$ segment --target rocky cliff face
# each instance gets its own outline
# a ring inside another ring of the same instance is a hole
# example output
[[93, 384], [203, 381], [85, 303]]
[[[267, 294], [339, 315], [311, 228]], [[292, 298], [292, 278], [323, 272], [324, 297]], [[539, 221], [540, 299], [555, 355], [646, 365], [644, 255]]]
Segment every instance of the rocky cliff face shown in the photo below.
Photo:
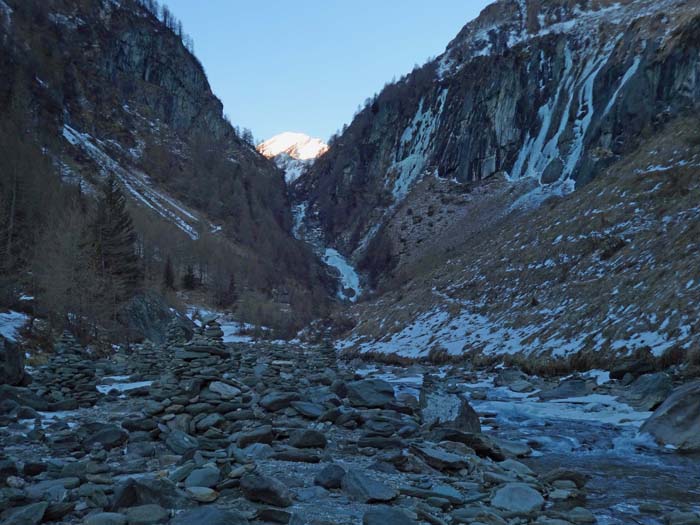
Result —
[[[320, 229], [328, 242], [353, 259], [376, 279], [401, 262], [403, 238], [389, 233], [397, 228], [407, 197], [427, 185], [419, 183], [433, 177], [469, 185], [501, 173], [517, 187], [521, 182], [529, 186], [515, 206], [534, 204], [549, 195], [569, 193], [636, 148], [641, 138], [652, 135], [674, 117], [697, 108], [700, 97], [698, 39], [700, 32], [700, 5], [682, 0], [646, 1], [501, 0], [488, 7], [477, 20], [467, 25], [449, 45], [444, 54], [383, 91], [353, 122], [322, 159], [295, 184], [295, 200], [306, 205], [303, 221], [310, 229]], [[403, 237], [410, 236], [411, 227], [403, 228]], [[435, 198], [429, 193], [415, 200]]]
[[224, 243], [228, 254], [219, 266], [227, 266], [237, 277], [240, 287], [259, 291], [270, 299], [278, 295], [308, 303], [308, 295], [323, 296], [321, 272], [310, 251], [291, 236], [292, 220], [283, 173], [238, 136], [222, 112], [222, 103], [213, 95], [202, 66], [177, 35], [135, 0], [88, 0], [80, 2], [65, 0], [8, 0], [0, 5], [0, 73], [4, 81], [0, 84], [1, 118], [21, 126], [39, 144], [65, 182], [79, 185], [89, 194], [110, 174], [116, 175], [132, 199], [133, 208], [156, 243], [168, 238], [169, 248], [177, 247], [183, 261], [204, 249], [193, 243], [202, 239]]

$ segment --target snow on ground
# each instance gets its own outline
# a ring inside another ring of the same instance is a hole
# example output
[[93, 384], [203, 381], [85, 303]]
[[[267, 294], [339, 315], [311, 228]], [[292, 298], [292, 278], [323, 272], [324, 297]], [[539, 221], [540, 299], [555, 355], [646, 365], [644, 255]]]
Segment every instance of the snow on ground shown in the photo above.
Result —
[[141, 388], [148, 387], [154, 382], [152, 381], [139, 381], [137, 382], [131, 382], [121, 383], [117, 382], [108, 384], [97, 385], [96, 388], [99, 393], [107, 395], [111, 391], [116, 391], [121, 393]]
[[[201, 225], [201, 220], [188, 210], [176, 200], [154, 188], [148, 176], [136, 169], [127, 169], [109, 155], [106, 151], [107, 147], [104, 142], [86, 133], [81, 133], [67, 124], [63, 126], [62, 134], [66, 141], [85, 152], [100, 168], [100, 175], [104, 177], [113, 173], [123, 185], [129, 194], [139, 203], [153, 210], [165, 219], [173, 223], [195, 241], [199, 237], [198, 229]], [[214, 226], [209, 224], [204, 226], [212, 230]], [[115, 143], [111, 144], [115, 147], [120, 147]]]
[[22, 326], [28, 322], [29, 318], [26, 314], [14, 311], [10, 311], [8, 312], [0, 313], [0, 335], [6, 339], [13, 342], [17, 342], [18, 332]]
[[[331, 248], [327, 248], [324, 253], [323, 260], [326, 264], [337, 269], [340, 274], [340, 281], [343, 288], [337, 293], [341, 299], [348, 300], [355, 302], [361, 293], [361, 289], [359, 276], [353, 266], [336, 250]], [[350, 296], [344, 291], [349, 289], [353, 291], [354, 295]]]

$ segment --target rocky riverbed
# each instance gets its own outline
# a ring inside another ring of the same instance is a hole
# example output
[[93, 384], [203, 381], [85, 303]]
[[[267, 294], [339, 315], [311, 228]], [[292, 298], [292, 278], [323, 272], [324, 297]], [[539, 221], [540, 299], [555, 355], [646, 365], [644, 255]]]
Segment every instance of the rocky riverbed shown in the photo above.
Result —
[[[33, 372], [36, 381], [27, 388], [2, 387], [0, 407], [0, 507], [3, 524], [84, 523], [91, 525], [288, 523], [293, 524], [506, 524], [669, 523], [673, 525], [700, 523], [698, 460], [668, 453], [636, 435], [638, 427], [648, 416], [652, 396], [669, 385], [658, 376], [650, 389], [624, 387], [597, 373], [556, 382], [527, 377], [515, 371], [478, 372], [462, 367], [392, 369], [338, 361], [332, 348], [276, 343], [223, 344], [221, 328], [212, 320], [190, 341], [174, 330], [167, 347], [139, 346], [105, 359], [95, 359], [67, 340], [53, 360]], [[639, 487], [653, 487], [655, 471], [670, 486], [653, 497]]]

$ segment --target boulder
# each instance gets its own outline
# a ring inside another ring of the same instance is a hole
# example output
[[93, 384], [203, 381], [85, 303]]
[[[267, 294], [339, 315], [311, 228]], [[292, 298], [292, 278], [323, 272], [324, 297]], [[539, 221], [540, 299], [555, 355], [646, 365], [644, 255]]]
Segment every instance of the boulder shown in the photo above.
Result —
[[155, 343], [165, 343], [169, 330], [172, 331], [175, 323], [185, 334], [193, 334], [194, 325], [188, 318], [170, 307], [162, 296], [152, 291], [134, 296], [118, 313], [117, 317], [119, 322], [126, 327], [133, 340], [140, 341], [147, 339]]
[[8, 510], [2, 514], [3, 519], [2, 522], [3, 525], [37, 525], [42, 522], [45, 512], [49, 505], [47, 502], [39, 502]]
[[211, 488], [216, 486], [220, 478], [220, 472], [218, 468], [212, 465], [213, 466], [206, 466], [202, 468], [193, 470], [187, 477], [185, 481], [185, 487], [204, 487]]
[[534, 513], [540, 510], [544, 504], [544, 499], [540, 493], [529, 485], [522, 483], [509, 483], [497, 490], [491, 502], [492, 506], [512, 513], [525, 515]]
[[118, 483], [114, 490], [114, 494], [110, 510], [116, 511], [121, 509], [144, 505], [155, 504], [165, 508], [186, 508], [191, 506], [192, 504], [185, 494], [178, 489], [171, 481], [161, 478], [145, 478], [130, 478]]
[[249, 501], [260, 502], [279, 507], [289, 507], [292, 503], [292, 498], [290, 493], [286, 486], [279, 481], [270, 477], [257, 474], [250, 474], [241, 478], [240, 487], [243, 494]]
[[378, 379], [367, 379], [346, 384], [347, 390], [347, 397], [351, 405], [356, 407], [381, 408], [395, 401], [394, 389], [392, 385], [386, 381]]
[[440, 427], [457, 429], [464, 432], [475, 433], [480, 433], [481, 429], [479, 417], [466, 399], [459, 395], [440, 392], [432, 392], [421, 395], [421, 417], [422, 423], [430, 428]]
[[322, 487], [326, 489], [337, 489], [341, 488], [342, 480], [346, 473], [342, 467], [336, 464], [330, 464], [322, 469], [314, 478], [314, 484]]
[[673, 390], [673, 384], [670, 376], [666, 373], [661, 372], [652, 374], [644, 374], [637, 378], [620, 397], [621, 400], [639, 410], [646, 411], [650, 411], [655, 409], [664, 402]]
[[700, 452], [700, 379], [676, 389], [656, 410], [639, 431], [651, 434], [660, 444], [672, 446], [683, 452]]
[[105, 424], [96, 429], [88, 434], [86, 438], [83, 442], [83, 446], [88, 450], [92, 448], [95, 444], [99, 444], [108, 450], [121, 446], [128, 440], [129, 433], [117, 425], [109, 424]]
[[296, 448], [325, 448], [327, 444], [327, 440], [324, 434], [318, 431], [310, 429], [302, 429], [294, 432], [290, 435], [289, 441], [289, 445]]
[[587, 396], [592, 392], [596, 382], [591, 380], [586, 380], [582, 378], [569, 378], [561, 381], [555, 388], [541, 392], [539, 395], [540, 399], [544, 400], [563, 399]]

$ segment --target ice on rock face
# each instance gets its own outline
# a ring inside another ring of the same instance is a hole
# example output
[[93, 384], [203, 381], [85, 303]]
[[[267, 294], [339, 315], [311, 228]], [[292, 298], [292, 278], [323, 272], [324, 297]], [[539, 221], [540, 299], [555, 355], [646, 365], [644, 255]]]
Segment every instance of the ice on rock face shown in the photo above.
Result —
[[[361, 293], [361, 289], [359, 276], [354, 268], [337, 250], [331, 248], [327, 248], [324, 255], [323, 259], [326, 264], [338, 270], [340, 274], [340, 281], [342, 288], [338, 294], [340, 298], [354, 302]], [[346, 294], [345, 290], [352, 290], [355, 295], [350, 296]]]

